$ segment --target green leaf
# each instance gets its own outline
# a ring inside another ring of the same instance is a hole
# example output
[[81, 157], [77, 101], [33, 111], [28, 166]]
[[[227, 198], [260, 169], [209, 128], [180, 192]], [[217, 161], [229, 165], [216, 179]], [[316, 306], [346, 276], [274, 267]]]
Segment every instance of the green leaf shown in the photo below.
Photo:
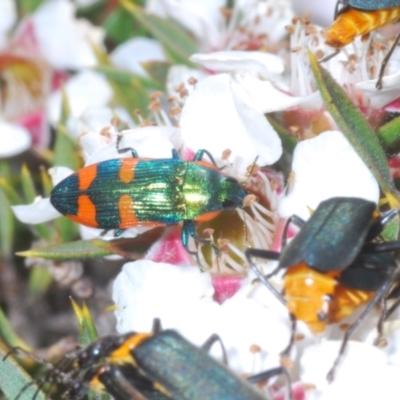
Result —
[[168, 72], [171, 65], [169, 62], [155, 61], [148, 61], [150, 62], [145, 62], [141, 63], [142, 68], [146, 71], [153, 80], [159, 83], [160, 87], [160, 90], [165, 87]]
[[29, 170], [26, 165], [25, 163], [22, 167], [21, 172], [21, 178], [24, 195], [26, 202], [30, 203], [33, 202], [36, 196], [36, 191], [32, 176]]
[[19, 256], [24, 257], [36, 257], [53, 260], [82, 259], [100, 257], [113, 254], [112, 252], [95, 244], [102, 240], [98, 239], [84, 241], [82, 240], [46, 246], [44, 247], [34, 248], [26, 251], [15, 253]]
[[282, 142], [282, 145], [285, 150], [291, 154], [293, 154], [294, 149], [298, 142], [298, 141], [294, 136], [290, 134], [291, 133], [271, 116], [267, 115], [266, 116], [266, 117], [268, 121], [272, 126], [277, 133], [280, 138]]
[[30, 269], [29, 274], [29, 280], [28, 285], [30, 293], [35, 298], [40, 295], [45, 293], [50, 285], [53, 281], [53, 276], [49, 272], [47, 268], [39, 265], [35, 265]]
[[[11, 208], [11, 203], [6, 194], [4, 190], [2, 190], [2, 185], [0, 184], [0, 252], [4, 258], [9, 258], [12, 256], [16, 221]], [[1, 182], [6, 182], [11, 180], [11, 172], [9, 164], [10, 163], [2, 162], [0, 164], [0, 174]]]
[[61, 115], [60, 120], [57, 126], [55, 138], [56, 137], [54, 152], [54, 157], [53, 161], [54, 165], [68, 167], [74, 170], [81, 168], [81, 161], [78, 155], [80, 151], [79, 147], [70, 135], [66, 126], [70, 115], [71, 114], [66, 91], [62, 88], [62, 98]]
[[30, 352], [31, 348], [20, 338], [12, 327], [2, 309], [0, 307], [0, 337], [8, 346], [13, 347], [20, 347]]
[[80, 342], [83, 346], [87, 346], [98, 338], [97, 330], [95, 326], [94, 321], [88, 308], [84, 301], [82, 308], [71, 298], [72, 307], [76, 317], [78, 321], [80, 332]]
[[18, 8], [21, 16], [24, 16], [32, 14], [44, 1], [45, 0], [17, 0]]
[[326, 107], [343, 133], [364, 162], [371, 171], [387, 198], [392, 207], [399, 207], [400, 205], [387, 162], [385, 154], [375, 134], [362, 114], [348, 97], [342, 88], [322, 66], [318, 62], [312, 52], [309, 51], [309, 57], [312, 70]]
[[142, 7], [134, 4], [128, 0], [120, 0], [121, 4], [131, 13], [133, 17], [143, 25], [163, 46], [167, 56], [172, 64], [180, 64], [190, 66], [194, 66], [189, 60], [190, 56], [198, 52], [198, 46], [195, 41], [184, 28], [179, 25], [174, 21], [170, 19], [162, 19], [145, 11]]
[[131, 15], [124, 9], [118, 6], [109, 16], [103, 25], [106, 32], [106, 35], [116, 42], [118, 44], [122, 43], [133, 37], [146, 36], [146, 31], [137, 24], [133, 24]]
[[[13, 400], [19, 395], [19, 400], [32, 400], [33, 397], [38, 389], [38, 385], [34, 384], [30, 385], [20, 394], [22, 388], [23, 388], [32, 382], [32, 378], [21, 368], [11, 355], [4, 361], [4, 357], [8, 352], [0, 345], [0, 388], [1, 390], [9, 400]], [[45, 400], [45, 394], [40, 390], [35, 397], [38, 400]]]
[[159, 227], [148, 231], [134, 238], [121, 238], [108, 241], [100, 239], [82, 240], [32, 249], [17, 253], [18, 256], [27, 257], [40, 257], [46, 259], [58, 260], [73, 259], [80, 259], [101, 257], [113, 254], [117, 254], [129, 259], [137, 259], [142, 258], [154, 242], [160, 238], [164, 231], [164, 227]]
[[400, 150], [400, 117], [397, 117], [384, 125], [380, 127], [377, 133], [378, 139], [379, 139], [387, 154], [392, 155], [397, 154]]
[[139, 122], [136, 115], [136, 110], [139, 110], [142, 116], [146, 117], [148, 113], [147, 107], [148, 107], [150, 100], [149, 94], [144, 82], [148, 83], [151, 80], [145, 80], [132, 74], [116, 70], [118, 69], [113, 68], [107, 54], [97, 47], [93, 47], [99, 65], [94, 69], [104, 73], [113, 89], [114, 97], [113, 101], [114, 105], [121, 105], [127, 110], [132, 118], [137, 122]]

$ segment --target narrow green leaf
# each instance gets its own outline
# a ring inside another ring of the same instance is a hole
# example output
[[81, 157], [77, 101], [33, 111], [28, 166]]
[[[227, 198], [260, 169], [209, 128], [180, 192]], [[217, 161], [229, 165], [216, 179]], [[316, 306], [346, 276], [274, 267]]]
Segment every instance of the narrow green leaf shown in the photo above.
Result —
[[145, 62], [141, 63], [142, 68], [147, 72], [152, 79], [156, 81], [160, 85], [160, 89], [158, 90], [162, 90], [165, 86], [166, 81], [168, 72], [171, 65], [169, 62], [155, 61], [148, 61], [150, 62]]
[[380, 127], [377, 133], [378, 139], [379, 139], [387, 154], [392, 155], [396, 154], [400, 152], [400, 117], [397, 117], [384, 125]]
[[56, 260], [95, 258], [113, 254], [117, 254], [130, 259], [137, 259], [142, 258], [154, 242], [160, 238], [164, 232], [164, 227], [159, 227], [148, 231], [134, 238], [121, 238], [108, 241], [100, 239], [82, 240], [32, 249], [17, 253], [18, 256], [27, 257], [37, 257]]
[[11, 204], [12, 205], [16, 205], [24, 203], [24, 201], [21, 196], [17, 193], [13, 186], [11, 186], [7, 180], [3, 178], [5, 177], [0, 176], [0, 186], [1, 188], [4, 192]]
[[272, 126], [279, 136], [282, 142], [282, 145], [285, 150], [292, 154], [296, 145], [297, 145], [298, 141], [293, 135], [291, 135], [289, 131], [285, 128], [271, 116], [267, 115], [266, 116], [266, 117], [268, 121]]
[[45, 293], [50, 285], [53, 281], [53, 276], [49, 272], [47, 268], [39, 265], [35, 265], [30, 269], [29, 274], [29, 278], [28, 287], [31, 295], [35, 298], [40, 295]]
[[31, 15], [44, 1], [45, 0], [19, 0], [17, 1], [19, 8], [19, 9], [21, 16]]
[[[9, 400], [14, 400], [19, 395], [19, 400], [32, 400], [33, 397], [38, 389], [37, 384], [29, 384], [32, 382], [32, 378], [19, 366], [12, 356], [9, 356], [5, 361], [4, 358], [7, 352], [0, 344], [0, 388], [1, 390]], [[36, 395], [36, 400], [45, 400], [45, 394], [40, 390]], [[21, 390], [25, 387], [27, 388], [21, 394]]]
[[1, 253], [4, 258], [8, 258], [12, 256], [14, 239], [15, 227], [15, 218], [12, 212], [11, 207], [11, 203], [4, 192], [0, 187], [0, 205], [1, 203], [0, 212], [0, 249]]
[[120, 2], [132, 15], [139, 22], [162, 44], [169, 59], [173, 64], [180, 64], [190, 66], [194, 66], [189, 60], [190, 56], [198, 52], [198, 47], [194, 39], [189, 35], [190, 34], [174, 21], [170, 19], [162, 19], [147, 12], [142, 8], [128, 0], [120, 0]]
[[375, 134], [362, 114], [328, 72], [318, 62], [312, 52], [309, 51], [309, 57], [312, 70], [326, 107], [343, 133], [367, 166], [368, 166], [392, 206], [399, 207], [396, 190], [388, 167], [385, 154]]
[[[113, 105], [121, 105], [127, 110], [132, 118], [137, 122], [139, 122], [136, 115], [136, 110], [140, 110], [142, 116], [146, 117], [148, 113], [148, 106], [150, 101], [149, 92], [144, 84], [144, 80], [132, 74], [120, 71], [112, 67], [111, 63], [107, 54], [97, 47], [92, 47], [98, 61], [99, 66], [95, 69], [104, 73], [109, 82], [112, 87], [114, 95], [113, 101]], [[151, 80], [146, 80], [147, 84]]]
[[62, 98], [61, 115], [60, 120], [57, 126], [54, 153], [54, 165], [63, 166], [76, 170], [81, 167], [81, 161], [79, 156], [80, 148], [72, 138], [69, 133], [67, 127], [66, 129], [68, 119], [70, 115], [70, 109], [66, 92], [62, 89]]
[[81, 308], [71, 297], [72, 308], [78, 321], [80, 332], [80, 342], [83, 346], [87, 346], [98, 338], [97, 330], [95, 326], [94, 321], [88, 308], [85, 302], [83, 304]]
[[12, 327], [2, 309], [0, 307], [0, 337], [8, 346], [13, 347], [20, 347], [28, 351], [32, 350], [29, 345], [21, 339]]
[[160, 90], [164, 88], [164, 86], [160, 85], [157, 81], [144, 77], [131, 73], [132, 72], [123, 71], [115, 67], [110, 65], [103, 64], [92, 68], [96, 71], [104, 74], [107, 78], [112, 80], [116, 83], [124, 85], [130, 85], [138, 82], [147, 89], [154, 90]]
[[97, 239], [85, 241], [82, 240], [36, 248], [21, 252], [18, 252], [17, 255], [23, 257], [37, 257], [54, 260], [77, 259], [82, 259], [100, 257], [113, 254], [112, 252], [104, 248], [97, 246], [96, 242], [102, 240]]
[[36, 191], [32, 176], [29, 170], [25, 164], [22, 166], [21, 173], [21, 178], [24, 195], [26, 202], [30, 203], [33, 202], [36, 196]]

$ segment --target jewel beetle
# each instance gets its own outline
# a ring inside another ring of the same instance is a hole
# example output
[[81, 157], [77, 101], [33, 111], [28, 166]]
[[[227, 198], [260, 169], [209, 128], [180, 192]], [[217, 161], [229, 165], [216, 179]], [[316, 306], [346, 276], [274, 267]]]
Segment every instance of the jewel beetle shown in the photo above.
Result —
[[[174, 330], [160, 330], [159, 332], [147, 333], [130, 332], [122, 335], [111, 335], [99, 339], [85, 348], [67, 355], [51, 369], [42, 382], [62, 383], [64, 387], [63, 398], [79, 400], [86, 396], [89, 390], [109, 393], [117, 400], [129, 400], [133, 399], [144, 400], [218, 400], [222, 399], [239, 400], [269, 400], [268, 394], [263, 394], [250, 384], [264, 381], [273, 376], [285, 374], [290, 387], [290, 379], [286, 370], [280, 367], [249, 377], [248, 382], [231, 371], [224, 365], [215, 360], [207, 354], [214, 343], [221, 340], [217, 335], [212, 335], [201, 348], [196, 347]], [[225, 362], [227, 357], [221, 341]], [[288, 398], [292, 398], [291, 390]]]
[[[199, 242], [210, 244], [210, 241], [196, 236], [195, 223], [208, 221], [214, 218], [223, 210], [232, 210], [243, 205], [243, 200], [248, 193], [235, 178], [223, 175], [218, 168], [211, 154], [205, 150], [199, 150], [192, 161], [184, 161], [179, 158], [178, 154], [174, 149], [171, 159], [140, 159], [133, 148], [118, 149], [119, 153], [130, 151], [133, 157], [107, 160], [87, 166], [70, 175], [54, 187], [50, 195], [50, 202], [59, 212], [72, 220], [84, 225], [105, 230], [115, 230], [116, 237], [125, 229], [137, 226], [155, 227], [175, 224], [183, 220], [182, 242], [187, 251], [197, 257], [197, 253], [188, 249], [189, 235]], [[211, 162], [203, 161], [204, 154], [208, 156]]]
[[[293, 323], [292, 340], [285, 352], [289, 351], [293, 341], [296, 318], [304, 321], [314, 333], [323, 332], [327, 324], [338, 322], [344, 318], [351, 315], [360, 304], [367, 304], [366, 308], [352, 325], [346, 330], [338, 357], [328, 375], [328, 380], [333, 380], [335, 369], [344, 351], [348, 339], [377, 303], [386, 296], [392, 284], [397, 265], [394, 253], [400, 249], [400, 241], [378, 242], [379, 235], [390, 220], [397, 216], [397, 210], [392, 210], [382, 216], [378, 211], [375, 203], [359, 198], [335, 197], [322, 202], [306, 223], [295, 215], [288, 219], [282, 241], [283, 247], [281, 252], [256, 249], [246, 249], [247, 261], [258, 277], [288, 309]], [[278, 267], [270, 275], [264, 276], [253, 260], [255, 258], [278, 260]], [[285, 273], [283, 280], [283, 294], [279, 293], [269, 282], [270, 276], [283, 269]], [[291, 222], [301, 228], [296, 236], [286, 245], [288, 227]]]
[[[330, 28], [326, 29], [324, 33], [325, 37], [325, 43], [332, 47], [339, 49], [352, 42], [358, 36], [364, 35], [391, 23], [397, 22], [400, 18], [400, 0], [338, 0], [335, 15], [335, 19]], [[392, 54], [400, 39], [400, 34], [399, 34], [383, 60], [379, 73], [376, 87], [379, 91], [382, 87], [382, 81], [385, 68]], [[338, 10], [339, 4], [344, 4], [343, 8]], [[323, 60], [326, 60], [330, 58], [338, 52], [328, 57]]]

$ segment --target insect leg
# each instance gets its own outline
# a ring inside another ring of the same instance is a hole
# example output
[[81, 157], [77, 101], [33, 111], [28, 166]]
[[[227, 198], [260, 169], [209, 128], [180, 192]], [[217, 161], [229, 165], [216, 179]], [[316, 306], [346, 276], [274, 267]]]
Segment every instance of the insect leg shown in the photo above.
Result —
[[377, 90], [381, 90], [383, 85], [382, 86], [383, 75], [388, 62], [394, 51], [400, 39], [400, 33], [399, 33], [394, 42], [385, 56], [383, 60], [380, 68], [377, 82], [375, 86]]
[[120, 149], [119, 146], [122, 139], [122, 131], [118, 132], [116, 143], [116, 148], [119, 154], [122, 154], [126, 152], [131, 152], [133, 158], [138, 158], [138, 156], [137, 152], [134, 148], [130, 147]]
[[393, 281], [395, 271], [393, 268], [388, 275], [388, 276], [380, 288], [365, 309], [357, 319], [346, 331], [343, 338], [339, 353], [335, 360], [333, 365], [327, 375], [327, 379], [330, 383], [333, 381], [336, 368], [338, 365], [343, 355], [348, 341], [351, 335], [358, 327], [363, 321], [366, 317], [381, 299], [385, 295], [389, 289]]
[[222, 351], [223, 363], [228, 366], [228, 359], [226, 350], [222, 340], [221, 339], [218, 334], [212, 334], [201, 347], [201, 349], [207, 353], [209, 353], [213, 345], [217, 342], [219, 342]]
[[291, 380], [290, 375], [285, 367], [277, 367], [251, 376], [246, 378], [247, 381], [254, 384], [265, 381], [275, 376], [281, 375], [285, 375], [287, 382], [287, 388], [288, 390], [286, 398], [289, 400], [293, 400], [293, 396], [291, 388]]
[[258, 258], [274, 260], [279, 260], [280, 253], [272, 251], [257, 249], [249, 248], [245, 250], [245, 255], [248, 263], [255, 273], [260, 281], [264, 284], [279, 301], [285, 305], [286, 301], [278, 291], [274, 287], [265, 276], [261, 273], [260, 269], [256, 266], [252, 259], [253, 258]]

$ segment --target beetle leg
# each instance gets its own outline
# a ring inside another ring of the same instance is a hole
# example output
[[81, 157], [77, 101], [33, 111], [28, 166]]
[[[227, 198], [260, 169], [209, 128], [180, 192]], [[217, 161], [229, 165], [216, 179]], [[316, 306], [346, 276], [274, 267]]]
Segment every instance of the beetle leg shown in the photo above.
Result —
[[291, 387], [291, 378], [289, 373], [286, 368], [282, 367], [277, 367], [272, 369], [271, 369], [251, 376], [246, 378], [248, 382], [256, 384], [261, 382], [266, 381], [271, 378], [278, 375], [285, 375], [287, 381], [287, 385], [288, 391], [286, 398], [289, 400], [293, 400], [293, 395]]
[[387, 297], [385, 297], [381, 299], [381, 311], [379, 319], [377, 326], [377, 332], [378, 334], [376, 339], [375, 339], [373, 344], [375, 345], [375, 346], [379, 344], [383, 335], [383, 325], [387, 311]]
[[319, 63], [323, 63], [328, 61], [333, 58], [340, 53], [340, 49], [338, 49], [336, 50], [332, 53], [326, 56], [320, 60], [319, 59]]
[[364, 310], [354, 323], [347, 329], [344, 335], [338, 356], [336, 358], [332, 367], [328, 373], [327, 378], [328, 382], [332, 382], [334, 378], [335, 371], [344, 353], [348, 340], [351, 335], [358, 327], [363, 321], [366, 317], [381, 299], [385, 295], [389, 289], [393, 281], [395, 270], [393, 269], [388, 275], [387, 279], [384, 282], [380, 288]]
[[285, 358], [289, 357], [290, 353], [295, 341], [295, 335], [296, 331], [297, 323], [296, 317], [292, 314], [290, 313], [289, 315], [291, 323], [291, 335], [288, 346], [280, 353], [281, 358]]
[[148, 400], [148, 397], [139, 392], [124, 375], [118, 365], [113, 365], [109, 364], [100, 368], [102, 369], [101, 376], [101, 381], [107, 389], [107, 391], [111, 393], [115, 399], [120, 400]]
[[370, 229], [366, 241], [371, 240], [381, 234], [387, 224], [399, 215], [398, 209], [393, 209], [386, 213], [377, 221], [374, 224]]
[[306, 223], [304, 220], [296, 215], [291, 215], [293, 216], [289, 217], [286, 223], [283, 231], [282, 240], [282, 247], [285, 247], [286, 245], [288, 233], [288, 229], [290, 224], [292, 223], [301, 229]]
[[130, 147], [120, 149], [119, 146], [122, 139], [122, 134], [120, 131], [117, 136], [116, 144], [116, 148], [119, 154], [122, 154], [126, 152], [131, 152], [133, 158], [138, 158], [138, 156], [137, 152], [134, 148]]
[[187, 252], [196, 258], [196, 262], [202, 271], [204, 269], [200, 261], [199, 256], [197, 251], [193, 251], [189, 249], [188, 244], [189, 246], [189, 236], [192, 236], [195, 241], [211, 245], [213, 249], [216, 249], [216, 253], [219, 254], [218, 248], [210, 242], [210, 240], [199, 238], [195, 233], [195, 227], [193, 221], [185, 220], [183, 223], [181, 238], [182, 243]]
[[249, 248], [245, 250], [245, 255], [248, 263], [255, 273], [260, 281], [264, 284], [279, 301], [285, 305], [287, 301], [283, 297], [262, 273], [252, 260], [253, 257], [258, 258], [274, 260], [279, 260], [280, 253], [265, 250]]
[[400, 39], [400, 33], [399, 33], [389, 50], [385, 56], [383, 60], [380, 68], [377, 82], [375, 86], [377, 90], [381, 90], [382, 89], [382, 85], [383, 75], [388, 62], [394, 51], [397, 46]]
[[221, 339], [218, 334], [213, 334], [205, 341], [201, 347], [201, 349], [207, 353], [209, 353], [213, 345], [217, 342], [220, 344], [222, 352], [222, 359], [224, 364], [228, 366], [228, 359], [226, 350], [224, 345]]
[[398, 251], [400, 250], [400, 241], [389, 241], [391, 242], [373, 243], [368, 243], [364, 245], [362, 249], [363, 253], [387, 253], [391, 252]]
[[201, 150], [198, 150], [194, 157], [193, 161], [198, 161], [202, 160], [204, 154], [206, 154], [209, 158], [212, 163], [213, 164], [218, 168], [219, 168], [217, 164], [216, 163], [215, 159], [213, 157], [210, 152], [204, 149], [199, 149]]
[[176, 149], [172, 149], [172, 159], [176, 159], [179, 160], [180, 158], [178, 153]]

